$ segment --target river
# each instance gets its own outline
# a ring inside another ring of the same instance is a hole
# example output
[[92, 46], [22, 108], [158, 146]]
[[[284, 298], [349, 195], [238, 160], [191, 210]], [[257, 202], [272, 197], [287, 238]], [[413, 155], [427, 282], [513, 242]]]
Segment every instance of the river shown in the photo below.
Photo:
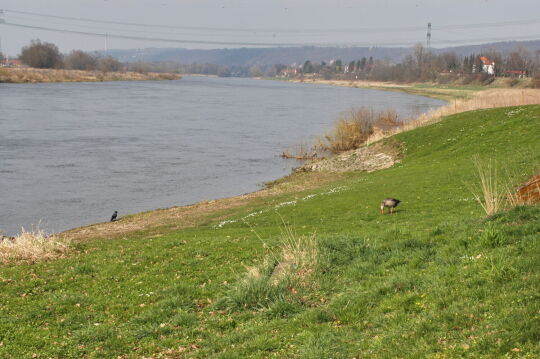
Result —
[[177, 81], [34, 84], [0, 84], [0, 234], [10, 235], [38, 224], [49, 233], [61, 231], [74, 227], [108, 220], [115, 209], [120, 215], [242, 194], [259, 189], [262, 182], [280, 178], [299, 163], [281, 159], [279, 153], [296, 144], [309, 142], [329, 129], [340, 113], [352, 107], [367, 106], [376, 109], [392, 108], [407, 117], [443, 105], [443, 101], [400, 93], [332, 86], [233, 78], [186, 77]]

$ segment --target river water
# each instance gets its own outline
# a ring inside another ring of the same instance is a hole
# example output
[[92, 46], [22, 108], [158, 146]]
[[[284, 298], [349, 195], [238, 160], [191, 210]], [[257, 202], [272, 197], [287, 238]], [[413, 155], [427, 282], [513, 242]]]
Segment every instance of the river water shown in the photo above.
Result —
[[235, 195], [257, 190], [262, 182], [278, 178], [290, 172], [299, 163], [278, 157], [284, 149], [312, 139], [328, 130], [341, 112], [353, 107], [364, 106], [380, 109], [391, 107], [408, 117], [442, 105], [442, 101], [399, 93], [331, 86], [232, 78], [186, 77], [180, 81], [37, 84], [0, 84], [0, 233], [8, 235], [42, 222], [40, 227], [51, 233], [79, 226], [108, 220], [115, 209], [121, 215]]

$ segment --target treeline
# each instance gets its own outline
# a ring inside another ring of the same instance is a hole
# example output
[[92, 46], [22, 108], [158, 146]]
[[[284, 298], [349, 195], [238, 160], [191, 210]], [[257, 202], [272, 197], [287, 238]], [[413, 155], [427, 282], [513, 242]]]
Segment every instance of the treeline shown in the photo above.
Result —
[[[50, 69], [94, 70], [106, 72], [115, 72], [125, 70], [125, 66], [116, 59], [110, 56], [102, 56], [78, 50], [74, 50], [68, 54], [62, 54], [54, 43], [42, 42], [39, 40], [32, 40], [28, 46], [23, 47], [19, 56], [21, 63], [33, 68]], [[4, 60], [4, 56], [0, 55], [0, 60]]]
[[497, 76], [518, 77], [540, 77], [539, 51], [534, 56], [524, 48], [519, 48], [507, 54], [503, 54], [494, 50], [479, 54], [472, 54], [468, 56], [459, 56], [452, 52], [446, 52], [438, 54], [432, 52], [421, 45], [416, 45], [411, 54], [407, 55], [401, 63], [395, 63], [390, 60], [383, 60], [364, 57], [358, 60], [345, 63], [338, 59], [327, 62], [316, 63], [306, 60], [302, 65], [279, 67], [278, 76], [290, 77], [315, 76], [327, 79], [365, 80], [382, 81], [405, 82], [431, 82], [446, 83], [456, 81], [469, 82], [477, 80], [487, 83]]
[[23, 47], [19, 58], [22, 63], [31, 67], [83, 70], [97, 70], [106, 72], [125, 71], [145, 73], [153, 72], [166, 73], [215, 75], [221, 77], [280, 77], [293, 78], [312, 77], [326, 79], [387, 81], [404, 83], [411, 82], [430, 82], [445, 83], [458, 82], [464, 84], [474, 82], [485, 84], [492, 82], [497, 76], [516, 77], [534, 77], [532, 84], [536, 87], [540, 87], [540, 50], [533, 54], [523, 47], [504, 53], [493, 50], [467, 56], [460, 56], [453, 52], [436, 53], [419, 44], [398, 63], [388, 59], [376, 59], [372, 57], [363, 57], [353, 61], [345, 62], [339, 59], [318, 62], [307, 60], [300, 64], [286, 65], [282, 64], [268, 65], [232, 66], [216, 64], [204, 64], [198, 63], [184, 64], [177, 61], [157, 62], [130, 62], [123, 64], [113, 57], [77, 50], [62, 55], [55, 44], [34, 40], [27, 46]]

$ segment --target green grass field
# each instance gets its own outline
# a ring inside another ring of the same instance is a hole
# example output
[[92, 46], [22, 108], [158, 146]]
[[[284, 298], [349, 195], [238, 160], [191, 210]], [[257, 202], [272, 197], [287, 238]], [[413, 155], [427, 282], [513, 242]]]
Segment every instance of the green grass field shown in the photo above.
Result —
[[[499, 180], [515, 186], [532, 175], [540, 166], [540, 105], [531, 106], [477, 111], [447, 117], [440, 123], [399, 134], [387, 142], [404, 150], [403, 161], [392, 168], [368, 174], [355, 173], [318, 189], [270, 197], [231, 212], [227, 222], [213, 220], [211, 215], [202, 226], [180, 230], [145, 231], [124, 239], [97, 239], [76, 244], [73, 255], [65, 259], [31, 264], [0, 265], [0, 357], [7, 358], [463, 358], [540, 358], [540, 206], [512, 208], [487, 218], [471, 192], [479, 187], [473, 156], [497, 167]], [[313, 250], [310, 256], [287, 259], [281, 252], [286, 231], [294, 231], [293, 237]], [[381, 199], [391, 196], [403, 200], [394, 215], [381, 215], [377, 209]], [[288, 265], [285, 275], [275, 278], [274, 268], [284, 262]]]

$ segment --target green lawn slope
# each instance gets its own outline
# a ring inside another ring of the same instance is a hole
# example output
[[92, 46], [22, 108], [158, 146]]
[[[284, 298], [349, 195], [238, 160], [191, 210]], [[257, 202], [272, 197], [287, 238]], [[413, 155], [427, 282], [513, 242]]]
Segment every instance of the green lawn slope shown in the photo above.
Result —
[[[539, 358], [540, 350], [540, 207], [534, 206], [518, 207], [487, 217], [472, 195], [479, 182], [472, 157], [498, 168], [497, 179], [516, 186], [537, 171], [540, 163], [540, 105], [469, 112], [451, 116], [433, 125], [400, 134], [386, 141], [405, 153], [401, 163], [389, 169], [367, 174], [358, 172], [318, 189], [271, 197], [234, 211], [226, 221], [209, 219], [198, 228], [137, 234], [125, 239], [97, 239], [76, 244], [72, 256], [55, 261], [0, 266], [0, 358], [448, 358]], [[394, 215], [381, 215], [377, 207], [382, 199], [391, 196], [403, 200]], [[285, 276], [275, 274], [280, 266], [286, 267]]]

